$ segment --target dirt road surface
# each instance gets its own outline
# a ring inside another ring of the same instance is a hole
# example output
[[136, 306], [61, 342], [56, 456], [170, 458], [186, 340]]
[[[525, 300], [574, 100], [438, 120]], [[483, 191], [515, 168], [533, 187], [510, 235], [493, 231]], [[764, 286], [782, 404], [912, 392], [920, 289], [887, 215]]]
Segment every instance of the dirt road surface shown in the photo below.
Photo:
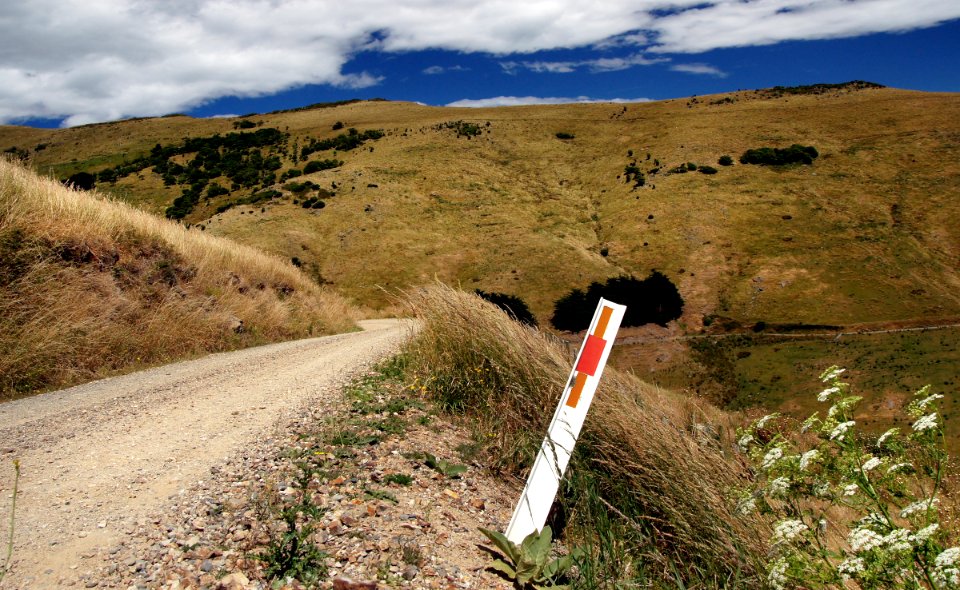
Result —
[[271, 345], [205, 357], [11, 402], [0, 404], [0, 510], [6, 523], [13, 484], [12, 458], [18, 458], [23, 466], [17, 508], [13, 568], [0, 588], [52, 588], [77, 585], [84, 554], [110, 545], [135, 528], [137, 521], [161, 508], [178, 491], [209, 476], [211, 466], [240, 449], [272, 435], [278, 423], [302, 407], [324, 405], [353, 374], [396, 351], [411, 327], [399, 320], [372, 320], [361, 323], [365, 331]]

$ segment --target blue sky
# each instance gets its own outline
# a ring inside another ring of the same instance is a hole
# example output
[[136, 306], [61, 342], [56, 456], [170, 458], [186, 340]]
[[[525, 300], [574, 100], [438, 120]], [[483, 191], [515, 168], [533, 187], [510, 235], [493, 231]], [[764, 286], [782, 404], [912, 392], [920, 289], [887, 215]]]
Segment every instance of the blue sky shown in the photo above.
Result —
[[585, 0], [352, 0], [170, 0], [150, 3], [119, 0], [33, 0], [0, 8], [0, 123], [57, 126], [181, 112], [200, 117], [260, 112], [352, 98], [381, 98], [466, 106], [580, 101], [653, 100], [773, 86], [862, 79], [896, 87], [932, 91], [960, 92], [960, 2], [949, 0], [612, 0], [589, 2]]

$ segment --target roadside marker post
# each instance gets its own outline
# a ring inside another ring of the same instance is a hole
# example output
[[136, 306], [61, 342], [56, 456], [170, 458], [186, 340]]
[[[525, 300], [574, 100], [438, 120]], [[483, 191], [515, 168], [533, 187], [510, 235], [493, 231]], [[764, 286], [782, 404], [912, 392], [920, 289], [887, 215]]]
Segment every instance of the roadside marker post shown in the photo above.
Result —
[[506, 536], [512, 542], [519, 545], [528, 534], [542, 530], [591, 404], [626, 308], [601, 298], [569, 378], [521, 496], [507, 529]]

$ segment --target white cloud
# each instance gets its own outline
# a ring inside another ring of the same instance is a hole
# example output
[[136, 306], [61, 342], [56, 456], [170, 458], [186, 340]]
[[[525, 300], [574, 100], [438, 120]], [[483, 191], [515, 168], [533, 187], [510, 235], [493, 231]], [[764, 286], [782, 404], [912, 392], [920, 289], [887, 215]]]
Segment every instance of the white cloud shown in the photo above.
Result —
[[686, 73], [719, 77], [725, 77], [728, 75], [721, 70], [711, 65], [700, 63], [688, 63], [686, 64], [675, 64], [670, 67], [671, 70]]
[[725, 0], [710, 0], [695, 7], [658, 18], [654, 27], [657, 32], [656, 46], [650, 50], [668, 53], [697, 53], [719, 48], [771, 44], [792, 40], [812, 40], [850, 37], [881, 32], [897, 32], [933, 26], [960, 17], [960, 3], [953, 0], [753, 0], [749, 2], [736, 2]]
[[570, 97], [499, 96], [482, 99], [463, 99], [445, 105], [451, 107], [466, 107], [475, 108], [509, 106], [547, 105], [554, 104], [589, 103], [625, 103], [648, 102], [652, 99], [638, 98], [626, 99], [622, 98], [604, 99], [595, 99], [583, 96], [574, 98]]
[[422, 70], [422, 73], [428, 75], [437, 75], [449, 72], [456, 72], [469, 71], [469, 68], [457, 65], [453, 66], [445, 66], [433, 65]]
[[[0, 123], [34, 117], [65, 118], [68, 125], [139, 115], [157, 115], [186, 110], [223, 96], [263, 96], [310, 83], [361, 89], [382, 82], [382, 78], [366, 72], [344, 74], [344, 66], [360, 51], [407, 52], [427, 49], [490, 53], [516, 68], [545, 72], [614, 71], [658, 62], [649, 53], [696, 53], [716, 48], [775, 43], [786, 40], [834, 38], [878, 32], [910, 30], [960, 18], [960, 2], [950, 0], [606, 0], [597, 3], [578, 0], [358, 0], [166, 0], [158, 3], [138, 0], [33, 0], [0, 2]], [[575, 47], [600, 52], [597, 58], [571, 61], [525, 60], [517, 55]], [[624, 57], [615, 53], [631, 46], [640, 49]]]
[[600, 58], [571, 61], [511, 61], [501, 62], [501, 66], [507, 73], [515, 73], [519, 69], [525, 69], [537, 73], [571, 73], [581, 69], [586, 69], [593, 72], [607, 72], [624, 70], [634, 66], [643, 65], [649, 65], [669, 61], [669, 59], [664, 57], [650, 58], [638, 53], [624, 57]]

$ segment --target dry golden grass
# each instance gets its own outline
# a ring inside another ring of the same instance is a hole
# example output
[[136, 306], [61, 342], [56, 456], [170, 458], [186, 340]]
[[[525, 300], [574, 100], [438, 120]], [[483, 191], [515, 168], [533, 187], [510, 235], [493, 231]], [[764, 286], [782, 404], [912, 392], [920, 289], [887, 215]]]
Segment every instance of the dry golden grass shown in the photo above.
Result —
[[75, 383], [127, 368], [178, 359], [208, 351], [222, 350], [275, 340], [353, 330], [356, 311], [338, 295], [320, 288], [287, 263], [246, 246], [191, 230], [111, 200], [71, 190], [9, 162], [0, 161], [0, 395], [7, 396]]
[[[573, 474], [565, 494], [579, 499], [570, 508], [572, 522], [584, 535], [599, 535], [599, 521], [611, 517], [619, 536], [632, 529], [644, 539], [617, 564], [624, 576], [636, 576], [641, 569], [655, 578], [670, 578], [676, 568], [683, 579], [734, 579], [745, 587], [755, 583], [766, 536], [761, 523], [734, 516], [731, 491], [746, 482], [746, 471], [739, 457], [730, 455], [731, 417], [705, 404], [655, 388], [608, 367], [581, 436], [571, 469]], [[416, 384], [446, 407], [462, 411], [479, 420], [478, 433], [487, 442], [495, 464], [508, 470], [532, 462], [573, 362], [563, 344], [542, 333], [509, 320], [503, 312], [475, 296], [440, 285], [406, 291], [406, 302], [423, 325], [408, 355], [418, 380]], [[598, 505], [605, 515], [598, 518]]]
[[[955, 262], [960, 249], [960, 200], [960, 100], [957, 95], [883, 89], [775, 98], [751, 92], [627, 105], [589, 104], [478, 109], [435, 108], [410, 103], [364, 102], [331, 108], [257, 116], [253, 120], [289, 132], [292, 142], [334, 136], [334, 121], [361, 129], [383, 129], [388, 135], [362, 149], [338, 154], [345, 166], [308, 177], [325, 188], [335, 181], [341, 188], [321, 212], [295, 207], [291, 195], [263, 208], [236, 208], [218, 215], [215, 207], [236, 194], [202, 204], [188, 222], [205, 224], [209, 230], [287, 257], [297, 257], [347, 295], [372, 308], [390, 304], [378, 286], [400, 288], [433, 280], [521, 296], [542, 322], [551, 314], [553, 302], [574, 287], [622, 273], [644, 276], [656, 268], [676, 282], [687, 304], [682, 324], [696, 330], [704, 315], [715, 313], [745, 321], [831, 323], [899, 320], [960, 315], [960, 279]], [[60, 130], [0, 129], [0, 148], [45, 143], [45, 149], [31, 152], [31, 167], [61, 177], [81, 169], [94, 171], [146, 153], [154, 144], [231, 131], [233, 120], [170, 117]], [[717, 157], [761, 146], [784, 146], [795, 142], [818, 147], [822, 157], [812, 166], [774, 170], [753, 166], [717, 167]], [[180, 192], [148, 170], [102, 189], [159, 214]], [[646, 171], [659, 159], [663, 169], [636, 192], [618, 176], [633, 159]], [[460, 119], [480, 124], [485, 132], [469, 140], [436, 125]], [[719, 174], [665, 174], [666, 170], [684, 162], [715, 165]], [[558, 130], [576, 135], [572, 141], [556, 139]]]

